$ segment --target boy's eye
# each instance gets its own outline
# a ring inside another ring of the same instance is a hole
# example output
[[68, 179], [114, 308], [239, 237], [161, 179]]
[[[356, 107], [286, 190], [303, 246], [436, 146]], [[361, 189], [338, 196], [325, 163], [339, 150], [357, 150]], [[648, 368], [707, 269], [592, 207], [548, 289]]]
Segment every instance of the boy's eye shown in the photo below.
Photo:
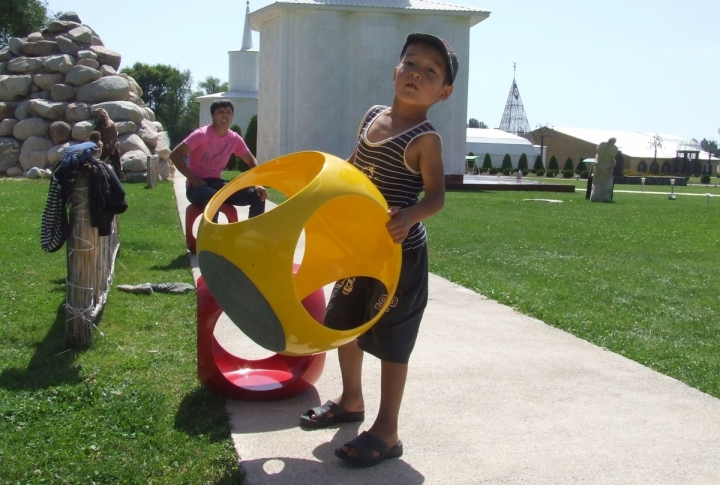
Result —
[[414, 65], [415, 64], [411, 61], [405, 61], [405, 63], [403, 64], [410, 66]]
[[435, 69], [431, 68], [428, 68], [428, 70], [430, 73], [434, 73], [436, 72]]

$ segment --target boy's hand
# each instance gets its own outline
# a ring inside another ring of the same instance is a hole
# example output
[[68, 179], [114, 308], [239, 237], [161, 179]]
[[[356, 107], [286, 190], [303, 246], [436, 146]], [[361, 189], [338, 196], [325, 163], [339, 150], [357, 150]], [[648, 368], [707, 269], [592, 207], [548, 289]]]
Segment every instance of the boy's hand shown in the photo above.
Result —
[[259, 196], [261, 201], [266, 201], [267, 199], [267, 193], [266, 189], [262, 186], [255, 186], [255, 190], [258, 195]]
[[200, 187], [208, 185], [206, 181], [200, 178], [193, 175], [191, 179], [190, 180], [191, 185], [196, 189]]
[[398, 244], [402, 243], [407, 236], [413, 224], [408, 215], [405, 211], [400, 209], [397, 207], [390, 207], [388, 213], [391, 218], [386, 224], [389, 233], [392, 238], [394, 243]]

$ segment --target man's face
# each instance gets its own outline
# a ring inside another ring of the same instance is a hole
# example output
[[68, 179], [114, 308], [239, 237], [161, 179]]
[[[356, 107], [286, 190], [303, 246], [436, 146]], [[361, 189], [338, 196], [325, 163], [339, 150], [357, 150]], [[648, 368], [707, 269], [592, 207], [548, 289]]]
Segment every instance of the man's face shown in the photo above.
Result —
[[218, 107], [212, 116], [213, 126], [220, 128], [229, 129], [230, 125], [231, 126], [234, 114], [232, 109], [228, 107]]

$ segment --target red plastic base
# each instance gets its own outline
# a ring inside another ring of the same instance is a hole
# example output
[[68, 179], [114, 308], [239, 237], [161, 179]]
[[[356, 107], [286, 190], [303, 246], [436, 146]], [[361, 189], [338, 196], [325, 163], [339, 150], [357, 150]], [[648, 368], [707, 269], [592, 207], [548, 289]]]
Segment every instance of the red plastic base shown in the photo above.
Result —
[[[296, 357], [277, 354], [265, 359], [257, 360], [246, 360], [231, 354], [218, 343], [214, 336], [214, 329], [222, 311], [205, 284], [201, 276], [197, 284], [197, 325], [198, 377], [207, 388], [226, 397], [243, 400], [274, 400], [292, 397], [304, 391], [316, 383], [322, 373], [325, 360], [325, 353], [304, 357]], [[302, 301], [303, 305], [316, 320], [323, 323], [325, 310], [325, 298], [321, 288]]]
[[[186, 209], [185, 220], [185, 227], [186, 231], [185, 235], [186, 239], [186, 245], [190, 253], [196, 254], [196, 238], [193, 234], [193, 226], [195, 221], [203, 212], [205, 208], [193, 204], [189, 204]], [[229, 222], [237, 222], [238, 220], [237, 212], [235, 206], [228, 204], [221, 204], [220, 211], [225, 215]]]

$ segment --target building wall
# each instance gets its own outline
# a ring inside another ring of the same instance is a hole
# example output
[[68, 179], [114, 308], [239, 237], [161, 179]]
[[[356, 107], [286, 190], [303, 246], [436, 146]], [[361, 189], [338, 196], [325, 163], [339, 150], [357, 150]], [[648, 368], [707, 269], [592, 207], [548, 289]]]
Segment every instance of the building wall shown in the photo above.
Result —
[[324, 151], [343, 158], [349, 157], [356, 143], [358, 126], [364, 113], [375, 104], [390, 105], [393, 98], [392, 76], [406, 35], [412, 31], [427, 31], [443, 37], [453, 46], [461, 62], [453, 94], [447, 102], [439, 103], [429, 111], [429, 118], [442, 137], [445, 171], [449, 174], [463, 174], [465, 165], [469, 36], [470, 21], [466, 18], [402, 13], [396, 14], [283, 7], [277, 15], [258, 26], [261, 34], [258, 121], [258, 160], [263, 162], [287, 153], [308, 150]]
[[562, 133], [557, 132], [553, 132], [553, 135], [545, 140], [546, 150], [545, 168], [547, 169], [551, 158], [555, 156], [558, 162], [558, 167], [561, 171], [568, 157], [572, 157], [573, 166], [576, 167], [580, 160], [587, 158], [595, 158], [597, 146], [592, 143], [572, 137]]

